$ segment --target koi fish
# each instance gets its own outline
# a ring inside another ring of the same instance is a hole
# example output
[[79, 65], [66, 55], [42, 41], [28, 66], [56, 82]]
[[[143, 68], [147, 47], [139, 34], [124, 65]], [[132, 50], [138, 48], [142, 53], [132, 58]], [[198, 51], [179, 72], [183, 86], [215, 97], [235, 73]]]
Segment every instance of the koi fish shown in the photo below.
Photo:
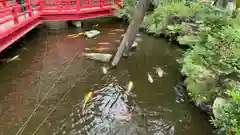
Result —
[[115, 42], [120, 43], [122, 41], [120, 40], [115, 40]]
[[138, 43], [134, 41], [134, 42], [131, 47], [132, 48], [134, 48], [138, 46]]
[[100, 25], [97, 24], [93, 25], [93, 28], [95, 28], [99, 26]]
[[84, 33], [80, 33], [76, 34], [72, 34], [68, 35], [68, 37], [75, 38], [79, 36], [84, 35]]
[[110, 48], [102, 47], [98, 48], [94, 48], [95, 51], [101, 52], [111, 50]]
[[133, 82], [131, 81], [130, 81], [127, 86], [127, 89], [126, 94], [127, 94], [132, 90], [133, 86]]
[[151, 83], [153, 83], [153, 79], [151, 75], [148, 73], [147, 72], [148, 77], [148, 81]]
[[118, 33], [109, 32], [111, 33], [108, 33], [108, 35], [114, 35]]
[[93, 47], [91, 48], [87, 48], [86, 50], [86, 48], [83, 50], [88, 51], [99, 52], [103, 52], [107, 51], [116, 50], [115, 48], [111, 47]]
[[123, 32], [125, 30], [123, 29], [115, 29], [111, 31], [115, 32]]
[[19, 55], [17, 55], [7, 61], [7, 63], [8, 63], [14, 60], [20, 60]]
[[159, 67], [154, 68], [156, 69], [156, 72], [157, 74], [160, 78], [163, 77], [164, 73], [165, 75], [164, 71]]
[[111, 43], [107, 42], [100, 42], [97, 44], [102, 45], [109, 45]]
[[68, 37], [72, 37], [76, 35], [77, 34], [72, 34], [68, 35]]
[[102, 70], [105, 75], [108, 71], [108, 68], [104, 67], [102, 67]]
[[93, 95], [93, 92], [89, 92], [85, 97], [83, 103], [83, 110], [88, 102], [89, 102]]

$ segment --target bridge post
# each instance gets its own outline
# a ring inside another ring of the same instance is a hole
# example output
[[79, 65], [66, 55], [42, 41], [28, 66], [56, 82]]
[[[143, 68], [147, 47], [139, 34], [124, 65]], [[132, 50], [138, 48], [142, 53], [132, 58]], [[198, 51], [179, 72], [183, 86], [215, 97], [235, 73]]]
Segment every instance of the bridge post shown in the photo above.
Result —
[[100, 8], [103, 8], [103, 0], [100, 0]]
[[[114, 68], [117, 65], [122, 56], [122, 55], [124, 51], [126, 56], [127, 55], [129, 50], [130, 49], [138, 31], [140, 25], [143, 19], [148, 6], [149, 0], [139, 0], [137, 4], [134, 11], [133, 15], [133, 19], [132, 19], [125, 35], [114, 58], [111, 64]], [[124, 50], [125, 48], [125, 52]]]
[[30, 0], [26, 0], [25, 2], [26, 12], [27, 10], [26, 14], [28, 12], [29, 17], [32, 17], [32, 12], [31, 1]]
[[80, 0], [76, 0], [76, 3], [77, 13], [81, 12], [80, 11]]

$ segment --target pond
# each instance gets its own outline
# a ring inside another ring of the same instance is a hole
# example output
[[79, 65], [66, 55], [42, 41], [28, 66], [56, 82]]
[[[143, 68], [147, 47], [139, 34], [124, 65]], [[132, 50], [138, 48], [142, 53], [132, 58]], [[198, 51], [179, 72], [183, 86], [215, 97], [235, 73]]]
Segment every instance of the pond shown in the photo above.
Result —
[[[82, 29], [70, 27], [67, 29], [59, 31], [50, 31], [45, 28], [40, 26], [26, 35], [22, 40], [12, 45], [12, 49], [7, 50], [0, 55], [2, 59], [19, 55], [21, 60], [12, 61], [6, 64], [1, 64], [0, 69], [0, 81], [1, 85], [0, 96], [0, 135], [33, 135], [74, 134], [71, 131], [79, 127], [73, 127], [74, 122], [81, 117], [71, 116], [80, 105], [86, 94], [91, 90], [98, 90], [113, 82], [118, 84], [123, 87], [130, 81], [134, 82], [132, 92], [135, 96], [135, 100], [139, 108], [146, 111], [147, 134], [154, 135], [166, 135], [170, 134], [179, 135], [212, 135], [212, 127], [209, 121], [209, 117], [194, 106], [179, 93], [176, 88], [181, 77], [179, 65], [176, 60], [180, 58], [182, 54], [182, 50], [162, 39], [152, 37], [140, 32], [141, 41], [136, 49], [129, 58], [122, 58], [116, 69], [111, 69], [107, 74], [103, 74], [101, 67], [108, 64], [86, 59], [81, 56], [85, 48], [100, 46], [99, 42], [109, 42], [110, 44], [104, 46], [115, 47], [118, 45], [125, 31], [119, 31], [113, 32], [114, 29], [122, 29], [126, 31], [127, 25], [122, 24], [114, 20], [104, 19], [102, 21], [92, 20], [86, 21], [83, 30], [98, 29], [101, 33], [99, 37], [92, 39], [86, 39], [82, 36], [71, 38], [67, 35], [82, 31]], [[161, 67], [165, 73], [162, 78], [158, 77], [154, 69], [157, 66]], [[147, 73], [151, 74], [153, 79], [153, 84], [148, 81]], [[100, 133], [89, 133], [92, 134], [115, 134], [102, 132]], [[95, 127], [89, 127], [88, 131]], [[61, 128], [63, 124], [65, 129]]]

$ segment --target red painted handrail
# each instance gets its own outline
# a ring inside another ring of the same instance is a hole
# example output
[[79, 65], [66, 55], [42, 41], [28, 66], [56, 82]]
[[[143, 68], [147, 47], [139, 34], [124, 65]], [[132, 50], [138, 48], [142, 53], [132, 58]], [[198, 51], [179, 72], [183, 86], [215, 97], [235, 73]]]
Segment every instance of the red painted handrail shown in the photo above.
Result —
[[[20, 37], [17, 35], [25, 34], [27, 30], [22, 30], [25, 28], [33, 28], [27, 25], [29, 24], [34, 25], [38, 25], [41, 21], [45, 20], [79, 20], [85, 18], [91, 18], [113, 14], [110, 12], [115, 9], [117, 4], [119, 7], [121, 0], [33, 0], [25, 0], [25, 4], [19, 4], [18, 0], [14, 1], [6, 0], [0, 0], [0, 52], [8, 46]], [[17, 31], [22, 31], [25, 33], [16, 34]], [[14, 37], [10, 38], [8, 37], [14, 34]], [[35, 21], [35, 24], [31, 23]]]

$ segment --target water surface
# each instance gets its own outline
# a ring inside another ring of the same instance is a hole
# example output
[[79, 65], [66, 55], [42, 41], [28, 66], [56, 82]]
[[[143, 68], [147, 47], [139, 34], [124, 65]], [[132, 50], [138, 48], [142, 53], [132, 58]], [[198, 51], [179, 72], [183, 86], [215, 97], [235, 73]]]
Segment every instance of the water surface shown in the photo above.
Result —
[[[1, 58], [5, 58], [8, 56], [20, 55], [21, 61], [13, 61], [7, 64], [1, 64], [0, 69], [0, 119], [0, 135], [15, 135], [18, 133], [24, 135], [30, 135], [34, 134], [41, 135], [50, 135], [55, 133], [57, 128], [61, 125], [63, 120], [68, 118], [70, 113], [74, 112], [83, 99], [85, 94], [91, 90], [97, 90], [112, 82], [116, 82], [124, 86], [130, 81], [134, 81], [134, 87], [132, 91], [136, 96], [136, 101], [141, 109], [147, 110], [148, 114], [149, 134], [157, 135], [168, 134], [172, 125], [175, 129], [175, 135], [212, 135], [212, 128], [208, 121], [208, 117], [197, 108], [192, 105], [187, 101], [183, 100], [177, 96], [175, 87], [178, 83], [180, 77], [179, 66], [175, 60], [181, 57], [182, 51], [175, 46], [170, 44], [163, 39], [159, 39], [140, 33], [143, 40], [131, 57], [122, 59], [117, 68], [104, 75], [101, 70], [102, 66], [107, 65], [105, 63], [84, 59], [81, 54], [86, 47], [99, 46], [98, 42], [111, 42], [110, 46], [116, 47], [124, 32], [112, 32], [111, 30], [118, 29], [122, 29], [126, 30], [127, 26], [111, 20], [105, 21], [90, 21], [84, 26], [84, 30], [92, 29], [98, 23], [97, 30], [101, 31], [101, 35], [93, 39], [86, 39], [81, 36], [74, 38], [70, 38], [66, 35], [80, 32], [82, 29], [75, 28], [71, 28], [57, 32], [52, 32], [40, 27], [31, 32], [22, 40], [14, 44], [16, 47], [1, 54]], [[167, 73], [160, 79], [155, 72], [154, 67], [159, 66]], [[147, 76], [148, 71], [153, 77], [154, 83], [149, 83]], [[25, 126], [23, 125], [28, 118], [29, 120]], [[67, 122], [68, 126], [71, 127], [71, 122]], [[65, 94], [65, 98], [61, 99]]]

